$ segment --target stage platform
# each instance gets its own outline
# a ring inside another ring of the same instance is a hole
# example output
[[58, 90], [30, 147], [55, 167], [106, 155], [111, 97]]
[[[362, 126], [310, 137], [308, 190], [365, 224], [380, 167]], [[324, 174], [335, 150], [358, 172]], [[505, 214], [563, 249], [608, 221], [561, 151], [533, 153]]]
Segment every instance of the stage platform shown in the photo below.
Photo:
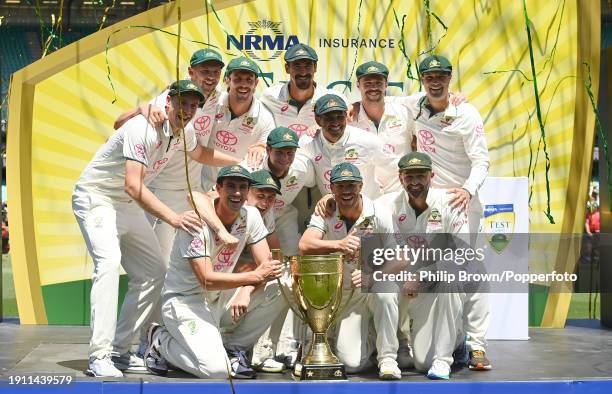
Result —
[[[375, 372], [349, 376], [349, 381], [333, 382], [294, 382], [288, 374], [259, 374], [258, 379], [250, 381], [234, 380], [237, 394], [308, 393], [348, 393], [355, 394], [368, 393], [385, 394], [411, 392], [433, 394], [446, 392], [459, 393], [553, 393], [558, 394], [573, 393], [612, 393], [612, 331], [600, 328], [598, 321], [569, 321], [566, 329], [530, 329], [530, 341], [490, 341], [488, 355], [494, 365], [494, 370], [486, 372], [472, 372], [465, 368], [454, 370], [449, 382], [433, 382], [415, 370], [404, 370], [402, 380], [397, 382], [383, 382], [378, 380]], [[22, 326], [16, 321], [0, 323], [0, 389], [0, 393], [44, 392], [55, 393], [163, 393], [178, 392], [182, 394], [197, 393], [232, 393], [228, 381], [203, 381], [185, 373], [172, 372], [165, 378], [144, 374], [128, 374], [122, 379], [99, 379], [83, 375], [87, 365], [88, 327], [58, 326]], [[35, 373], [68, 373], [76, 377], [76, 382], [69, 386], [16, 386], [7, 384], [8, 375]]]

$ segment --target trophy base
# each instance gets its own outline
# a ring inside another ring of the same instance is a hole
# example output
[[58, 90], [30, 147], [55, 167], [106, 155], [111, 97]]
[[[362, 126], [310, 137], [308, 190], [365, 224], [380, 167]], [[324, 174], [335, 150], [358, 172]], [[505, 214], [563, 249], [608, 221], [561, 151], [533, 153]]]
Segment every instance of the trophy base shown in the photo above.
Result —
[[293, 378], [296, 380], [346, 380], [345, 366], [341, 364], [314, 365], [302, 364], [298, 362], [295, 365], [293, 372]]

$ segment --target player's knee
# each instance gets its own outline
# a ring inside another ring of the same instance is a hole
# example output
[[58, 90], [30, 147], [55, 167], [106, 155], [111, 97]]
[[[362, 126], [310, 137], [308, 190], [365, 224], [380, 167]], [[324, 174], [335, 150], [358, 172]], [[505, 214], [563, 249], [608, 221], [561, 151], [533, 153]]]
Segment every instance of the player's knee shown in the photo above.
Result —
[[223, 379], [228, 378], [228, 367], [225, 358], [219, 357], [205, 362], [198, 365], [198, 376], [202, 378], [215, 379]]

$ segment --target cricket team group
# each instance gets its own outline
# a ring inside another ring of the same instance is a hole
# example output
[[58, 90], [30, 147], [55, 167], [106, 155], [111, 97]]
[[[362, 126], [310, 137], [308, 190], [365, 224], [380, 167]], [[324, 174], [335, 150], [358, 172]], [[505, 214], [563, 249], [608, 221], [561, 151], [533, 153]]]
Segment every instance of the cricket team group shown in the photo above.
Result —
[[[284, 66], [290, 81], [265, 88], [259, 96], [255, 96], [261, 70], [250, 58], [236, 57], [227, 62], [214, 48], [201, 49], [192, 54], [187, 79], [174, 82], [156, 98], [118, 116], [114, 132], [91, 160], [76, 183], [72, 198], [73, 211], [94, 264], [91, 295], [91, 336], [87, 374], [98, 377], [122, 377], [124, 372], [147, 372], [164, 375], [170, 370], [181, 370], [202, 378], [255, 378], [258, 371], [279, 372], [298, 363], [297, 352], [306, 339], [304, 324], [293, 316], [280, 288], [291, 294], [292, 278], [285, 263], [272, 258], [271, 249], [281, 249], [284, 256], [344, 254], [343, 303], [347, 304], [328, 334], [333, 350], [350, 374], [375, 368], [382, 380], [400, 380], [404, 368], [415, 368], [433, 379], [449, 379], [452, 365], [462, 365], [474, 370], [489, 370], [485, 336], [490, 319], [487, 295], [477, 292], [418, 292], [418, 284], [404, 286], [397, 292], [367, 292], [360, 289], [372, 286], [357, 260], [365, 234], [477, 234], [482, 213], [478, 192], [488, 173], [489, 160], [482, 118], [463, 95], [449, 93], [453, 65], [442, 55], [429, 55], [418, 63], [422, 91], [410, 96], [387, 96], [389, 68], [373, 60], [358, 66], [355, 74], [361, 100], [351, 104], [341, 92], [325, 88], [316, 82], [318, 55], [309, 45], [296, 44], [285, 51]], [[119, 278], [121, 266], [130, 280], [118, 319]], [[131, 345], [139, 340], [138, 352]]]

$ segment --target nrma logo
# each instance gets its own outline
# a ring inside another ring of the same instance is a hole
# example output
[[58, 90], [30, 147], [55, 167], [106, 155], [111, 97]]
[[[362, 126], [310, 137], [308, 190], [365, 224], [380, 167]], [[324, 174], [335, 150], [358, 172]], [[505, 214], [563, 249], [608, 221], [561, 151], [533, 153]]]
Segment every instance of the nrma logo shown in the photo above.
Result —
[[229, 51], [232, 47], [241, 50], [245, 50], [252, 59], [262, 61], [270, 61], [279, 57], [285, 50], [294, 45], [299, 43], [297, 36], [293, 35], [285, 36], [280, 29], [281, 22], [274, 22], [265, 20], [254, 22], [248, 22], [250, 29], [243, 35], [236, 36], [232, 35], [227, 35], [226, 48]]

